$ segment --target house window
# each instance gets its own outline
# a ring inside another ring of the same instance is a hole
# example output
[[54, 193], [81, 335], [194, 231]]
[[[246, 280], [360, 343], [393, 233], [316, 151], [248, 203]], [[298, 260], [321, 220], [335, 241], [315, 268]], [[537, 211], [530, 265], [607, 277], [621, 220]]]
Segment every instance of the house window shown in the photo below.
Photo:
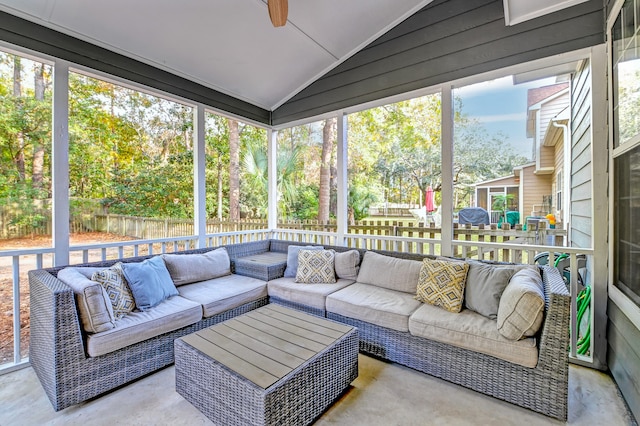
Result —
[[563, 180], [562, 171], [557, 172], [556, 181], [556, 211], [558, 211], [562, 210], [563, 206], [562, 205], [562, 196]]
[[636, 12], [640, 6], [640, 0], [627, 0], [623, 4], [611, 29], [611, 65], [613, 117], [614, 197], [614, 284], [637, 305], [640, 306], [640, 228], [639, 224], [640, 212], [640, 64], [639, 56], [640, 38], [640, 17]]

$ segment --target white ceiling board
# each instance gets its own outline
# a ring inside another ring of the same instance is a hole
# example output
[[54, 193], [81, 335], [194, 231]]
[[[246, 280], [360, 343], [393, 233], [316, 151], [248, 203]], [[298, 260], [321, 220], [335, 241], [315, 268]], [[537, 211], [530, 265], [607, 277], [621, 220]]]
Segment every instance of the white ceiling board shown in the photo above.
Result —
[[33, 17], [42, 18], [47, 17], [54, 0], [32, 0], [28, 1], [22, 0], [2, 0], [3, 9], [10, 13], [13, 13], [20, 16], [25, 17], [24, 14], [30, 15]]
[[40, 24], [157, 67], [267, 109], [274, 109], [364, 46], [432, 0], [289, 0], [289, 21], [285, 27], [275, 28], [271, 25], [265, 0], [113, 0], [106, 2], [79, 0], [0, 0], [0, 9]]
[[289, 5], [289, 21], [300, 28], [309, 36], [322, 45], [335, 56], [339, 58], [352, 53], [353, 49], [371, 41], [373, 29], [378, 29], [377, 37], [432, 1], [398, 0], [376, 0], [374, 5], [370, 0], [350, 0], [346, 2], [342, 0], [290, 0]]
[[[325, 68], [336, 60], [308, 37], [301, 37], [293, 26], [276, 29], [271, 25], [266, 7], [259, 1], [194, 1], [183, 3], [166, 0], [161, 2], [150, 0], [132, 2], [117, 0], [105, 4], [78, 0], [58, 0], [50, 22], [74, 32], [95, 43], [101, 43], [128, 56], [132, 56], [208, 86], [263, 107], [268, 108], [307, 80], [307, 76], [319, 68]], [[157, 15], [148, 11], [159, 6], [164, 12]]]

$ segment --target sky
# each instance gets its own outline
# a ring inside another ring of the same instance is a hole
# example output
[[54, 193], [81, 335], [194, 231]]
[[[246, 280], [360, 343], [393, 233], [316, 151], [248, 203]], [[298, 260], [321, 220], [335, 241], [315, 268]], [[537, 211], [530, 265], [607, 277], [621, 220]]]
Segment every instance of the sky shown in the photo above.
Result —
[[526, 123], [527, 93], [528, 89], [554, 84], [555, 78], [539, 80], [514, 86], [512, 76], [502, 78], [455, 89], [454, 95], [461, 97], [463, 106], [462, 111], [470, 116], [479, 120], [487, 130], [490, 135], [500, 132], [507, 136], [506, 142], [513, 150], [529, 159], [532, 159], [532, 139], [526, 138]]

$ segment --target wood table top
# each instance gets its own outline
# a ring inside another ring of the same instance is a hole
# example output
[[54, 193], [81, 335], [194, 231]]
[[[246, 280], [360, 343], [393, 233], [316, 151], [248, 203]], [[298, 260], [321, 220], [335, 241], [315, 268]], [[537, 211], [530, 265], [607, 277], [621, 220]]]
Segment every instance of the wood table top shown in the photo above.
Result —
[[350, 332], [354, 327], [341, 324], [274, 304], [270, 304], [181, 338], [186, 343], [264, 389], [270, 386]]

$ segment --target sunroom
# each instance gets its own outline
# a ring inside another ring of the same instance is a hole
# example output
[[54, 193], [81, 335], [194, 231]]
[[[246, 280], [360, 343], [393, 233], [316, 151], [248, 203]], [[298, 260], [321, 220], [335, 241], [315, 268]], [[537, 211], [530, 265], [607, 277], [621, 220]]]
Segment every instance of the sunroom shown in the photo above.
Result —
[[[13, 406], [0, 421], [16, 422], [28, 412], [28, 398], [37, 398], [43, 410], [25, 422], [65, 421], [96, 404], [102, 417], [129, 392], [138, 393], [146, 386], [173, 388], [155, 398], [178, 398], [168, 369], [97, 399], [55, 414], [29, 366], [29, 293], [27, 270], [272, 239], [355, 248], [531, 264], [543, 262], [559, 266], [571, 295], [569, 423], [584, 421], [580, 386], [593, 386], [612, 396], [610, 417], [623, 424], [640, 415], [640, 338], [637, 238], [634, 226], [639, 134], [634, 106], [637, 98], [636, 33], [640, 25], [640, 5], [635, 1], [568, 0], [530, 3], [516, 0], [367, 2], [310, 4], [291, 1], [285, 27], [273, 28], [266, 1], [196, 4], [85, 5], [59, 0], [30, 2], [0, 1], [3, 108], [0, 255], [4, 317], [0, 351], [2, 398]], [[384, 391], [359, 405], [351, 391], [317, 421], [358, 423], [366, 407], [384, 403]], [[405, 368], [375, 375], [374, 370], [398, 367], [361, 356], [361, 377], [383, 381], [382, 375], [397, 375], [422, 390], [440, 383]], [[489, 224], [459, 224], [459, 210], [476, 205], [490, 212]], [[436, 393], [451, 392], [452, 398], [471, 398], [476, 406], [495, 401], [446, 383]], [[523, 410], [498, 402], [485, 420], [511, 421]], [[565, 104], [560, 108], [553, 103], [558, 91], [533, 104], [526, 94], [560, 84]], [[518, 225], [506, 224], [508, 206], [521, 211]], [[474, 423], [474, 414], [457, 412], [452, 421]], [[588, 286], [590, 297], [582, 316], [579, 302]], [[549, 419], [524, 411], [526, 419], [544, 424]], [[421, 423], [421, 419], [403, 416], [401, 423]], [[10, 389], [30, 395], [16, 398]]]

